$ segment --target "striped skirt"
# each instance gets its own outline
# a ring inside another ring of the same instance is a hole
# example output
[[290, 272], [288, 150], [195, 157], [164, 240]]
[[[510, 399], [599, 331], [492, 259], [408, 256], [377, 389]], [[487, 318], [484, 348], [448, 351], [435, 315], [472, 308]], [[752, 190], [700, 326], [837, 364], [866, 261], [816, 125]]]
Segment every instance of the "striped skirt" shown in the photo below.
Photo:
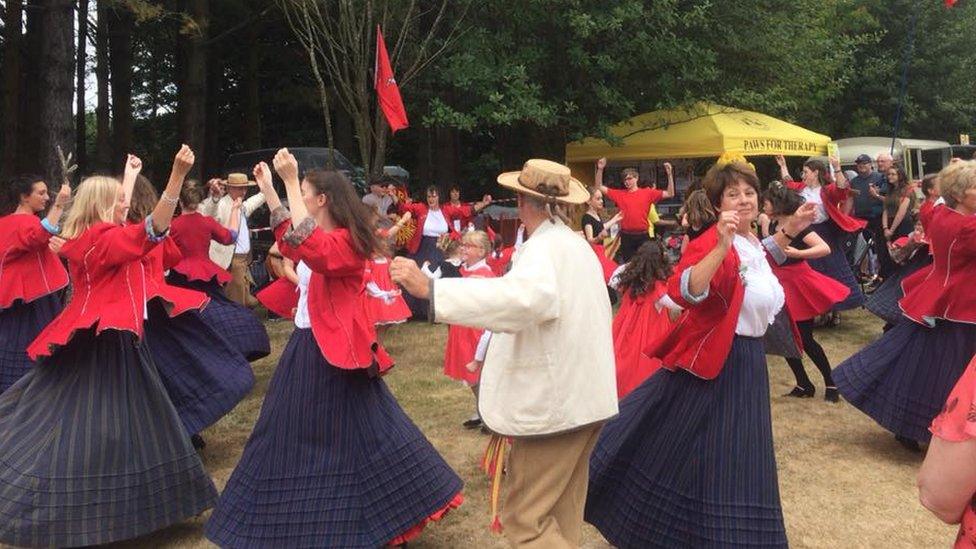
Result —
[[787, 541], [781, 508], [771, 426], [768, 380], [762, 339], [736, 336], [721, 373], [713, 380], [700, 379], [685, 371], [660, 370], [620, 402], [620, 414], [605, 426], [590, 461], [590, 480], [584, 518], [598, 529], [613, 546], [624, 548], [666, 547], [730, 547], [734, 546], [787, 547]]
[[847, 286], [850, 290], [850, 294], [842, 301], [834, 306], [833, 310], [840, 311], [858, 308], [864, 304], [865, 297], [844, 251], [843, 241], [847, 235], [830, 219], [810, 226], [830, 247], [831, 253], [825, 257], [808, 260], [809, 265], [815, 270]]
[[270, 339], [261, 320], [249, 309], [229, 299], [216, 281], [190, 281], [180, 273], [171, 270], [167, 281], [174, 285], [204, 292], [212, 299], [200, 313], [204, 320], [208, 324], [229, 343], [251, 362], [270, 355]]
[[836, 367], [833, 376], [840, 393], [846, 400], [894, 434], [921, 442], [929, 442], [931, 435], [928, 429], [932, 421], [941, 411], [949, 394], [970, 361], [976, 353], [976, 325], [939, 320], [934, 328], [928, 328], [904, 318], [890, 330]]
[[216, 502], [216, 491], [170, 402], [150, 356], [131, 333], [108, 330], [97, 336], [92, 329], [77, 333], [69, 344], [38, 364], [0, 397], [0, 542], [13, 545], [64, 547], [103, 544], [136, 537], [171, 525], [199, 514]]
[[907, 277], [932, 263], [932, 256], [927, 253], [917, 253], [905, 265], [901, 266], [878, 287], [866, 300], [865, 308], [883, 320], [891, 324], [897, 324], [905, 317], [898, 303], [904, 296], [902, 281]]
[[63, 306], [58, 292], [37, 299], [28, 303], [18, 301], [9, 308], [0, 310], [0, 393], [4, 392], [31, 369], [34, 363], [27, 356], [26, 349], [37, 336], [60, 312]]
[[255, 380], [249, 361], [208, 326], [197, 311], [190, 311], [173, 318], [169, 317], [157, 299], [149, 303], [144, 339], [168, 394], [180, 417], [187, 432], [191, 434], [199, 433], [228, 413], [250, 392]]
[[803, 353], [793, 333], [793, 324], [789, 312], [784, 306], [776, 316], [773, 324], [769, 326], [763, 338], [765, 353], [768, 355], [780, 356], [786, 358], [802, 358]]
[[221, 547], [243, 548], [276, 547], [379, 547], [407, 532], [416, 533], [415, 527], [457, 505], [463, 483], [406, 415], [381, 378], [369, 376], [365, 370], [344, 370], [331, 366], [322, 356], [310, 329], [296, 329], [284, 350], [270, 385], [254, 430], [205, 530], [208, 538]]

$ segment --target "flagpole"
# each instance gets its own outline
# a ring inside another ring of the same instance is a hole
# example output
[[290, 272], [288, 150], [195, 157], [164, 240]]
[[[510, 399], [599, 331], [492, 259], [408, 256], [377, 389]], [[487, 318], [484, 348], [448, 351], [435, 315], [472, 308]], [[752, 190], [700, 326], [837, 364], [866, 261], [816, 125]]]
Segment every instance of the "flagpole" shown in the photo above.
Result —
[[919, 5], [922, 3], [916, 3], [916, 7], [912, 15], [909, 31], [909, 36], [904, 57], [904, 63], [900, 85], [899, 96], [893, 127], [893, 134], [889, 154], [893, 155], [900, 128], [904, 103], [907, 92], [909, 70], [914, 51], [914, 46], [917, 24], [920, 11]]

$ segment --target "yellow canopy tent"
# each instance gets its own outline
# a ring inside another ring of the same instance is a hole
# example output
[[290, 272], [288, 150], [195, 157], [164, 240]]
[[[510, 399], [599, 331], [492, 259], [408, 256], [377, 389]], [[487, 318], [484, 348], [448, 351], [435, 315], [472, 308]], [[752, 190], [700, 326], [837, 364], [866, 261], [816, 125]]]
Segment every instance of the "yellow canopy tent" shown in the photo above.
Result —
[[656, 111], [636, 116], [610, 128], [610, 133], [622, 142], [616, 146], [601, 138], [588, 138], [566, 145], [566, 161], [576, 177], [586, 182], [592, 182], [593, 164], [600, 157], [621, 161], [714, 157], [730, 152], [746, 156], [757, 155], [813, 156], [826, 154], [830, 137], [816, 133], [764, 114], [708, 103], [697, 103], [686, 108]]

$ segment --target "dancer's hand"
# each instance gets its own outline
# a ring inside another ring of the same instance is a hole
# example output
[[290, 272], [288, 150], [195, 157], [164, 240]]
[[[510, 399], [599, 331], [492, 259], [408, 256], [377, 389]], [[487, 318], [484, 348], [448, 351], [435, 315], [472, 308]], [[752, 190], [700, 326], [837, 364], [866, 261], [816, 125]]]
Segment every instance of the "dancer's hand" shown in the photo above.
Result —
[[390, 271], [391, 279], [416, 298], [423, 299], [429, 299], [430, 293], [430, 280], [419, 268], [413, 260], [402, 257], [398, 257], [393, 259], [390, 266]]

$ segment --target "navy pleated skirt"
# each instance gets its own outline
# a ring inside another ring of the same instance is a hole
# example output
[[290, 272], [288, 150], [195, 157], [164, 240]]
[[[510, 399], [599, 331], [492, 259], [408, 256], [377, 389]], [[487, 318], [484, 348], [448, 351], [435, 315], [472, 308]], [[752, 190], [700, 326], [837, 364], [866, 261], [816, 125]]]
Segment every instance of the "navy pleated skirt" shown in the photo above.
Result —
[[721, 373], [713, 380], [702, 380], [685, 371], [660, 370], [620, 402], [620, 414], [605, 426], [590, 461], [590, 479], [584, 519], [595, 526], [613, 546], [624, 548], [669, 547], [786, 547], [787, 541], [781, 508], [771, 426], [768, 380], [762, 339], [736, 336]]
[[901, 266], [878, 287], [867, 299], [864, 307], [880, 318], [891, 324], [898, 324], [905, 316], [897, 303], [903, 298], [902, 281], [907, 277], [932, 263], [932, 256], [924, 251], [915, 254], [905, 265]]
[[214, 331], [195, 310], [170, 318], [158, 301], [153, 299], [148, 308], [148, 320], [145, 324], [144, 340], [169, 396], [179, 415], [187, 432], [191, 434], [198, 433], [228, 413], [250, 392], [255, 380], [248, 360]]
[[230, 548], [307, 547], [373, 548], [382, 546], [447, 506], [461, 490], [463, 483], [403, 411], [381, 378], [369, 376], [365, 370], [343, 370], [333, 367], [322, 357], [310, 329], [296, 329], [282, 354], [254, 430], [206, 528], [206, 536], [217, 545]]
[[171, 270], [167, 279], [171, 284], [207, 293], [211, 300], [200, 314], [209, 325], [251, 362], [270, 355], [270, 340], [262, 321], [249, 309], [229, 299], [216, 281], [190, 281], [180, 273]]
[[840, 311], [858, 308], [864, 304], [865, 297], [844, 251], [843, 241], [847, 235], [833, 221], [829, 220], [810, 226], [830, 247], [831, 253], [825, 257], [807, 260], [814, 270], [843, 284], [850, 289], [850, 293], [846, 299], [832, 307], [836, 311]]
[[922, 442], [929, 442], [931, 435], [927, 428], [942, 409], [949, 394], [968, 364], [976, 353], [976, 325], [938, 320], [935, 328], [928, 328], [904, 318], [890, 330], [836, 367], [832, 374], [839, 391], [846, 400], [894, 434]]
[[28, 303], [18, 301], [8, 308], [0, 311], [0, 393], [6, 390], [33, 367], [33, 363], [27, 356], [26, 349], [37, 336], [60, 312], [63, 306], [58, 292], [44, 296]]
[[[426, 261], [433, 265], [437, 264], [444, 260], [444, 256], [441, 250], [437, 246], [438, 237], [429, 236], [423, 236], [417, 252], [409, 256], [412, 259], [420, 266]], [[427, 320], [429, 303], [427, 300], [417, 298], [404, 291], [403, 296], [412, 314], [411, 319], [416, 320]]]
[[149, 354], [132, 333], [108, 330], [95, 337], [93, 329], [77, 332], [71, 342], [37, 365], [0, 397], [0, 542], [21, 546], [69, 547], [102, 544], [137, 537], [195, 516], [214, 504], [217, 494], [170, 401]]

